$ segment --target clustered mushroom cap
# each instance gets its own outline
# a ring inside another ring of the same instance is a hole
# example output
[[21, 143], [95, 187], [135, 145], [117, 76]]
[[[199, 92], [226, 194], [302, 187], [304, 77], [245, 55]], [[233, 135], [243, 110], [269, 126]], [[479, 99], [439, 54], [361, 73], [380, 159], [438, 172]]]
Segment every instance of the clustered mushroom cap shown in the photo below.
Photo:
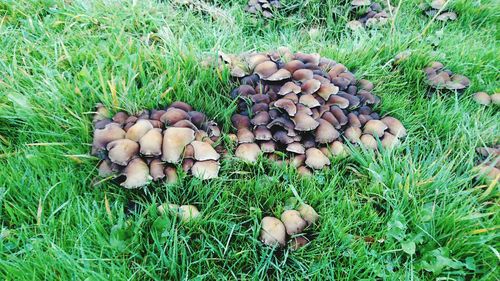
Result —
[[193, 205], [181, 205], [164, 203], [157, 207], [158, 212], [162, 215], [165, 215], [169, 213], [175, 215], [179, 218], [184, 222], [188, 222], [197, 219], [202, 216], [201, 215], [201, 214], [197, 207]]
[[425, 68], [424, 71], [427, 77], [427, 84], [435, 89], [446, 89], [454, 91], [461, 91], [467, 88], [470, 84], [470, 80], [466, 77], [459, 74], [455, 74], [449, 70], [445, 69], [444, 65], [439, 62], [431, 62], [428, 67]]
[[476, 148], [476, 152], [479, 154], [481, 159], [475, 167], [475, 169], [479, 177], [480, 178], [485, 178], [487, 182], [500, 181], [500, 145], [496, 145], [491, 147], [480, 147]]
[[218, 177], [220, 152], [224, 150], [220, 147], [213, 147], [221, 135], [220, 130], [215, 122], [209, 121], [203, 113], [194, 110], [189, 104], [182, 102], [175, 102], [165, 109], [142, 110], [138, 115], [131, 115], [122, 111], [111, 117], [108, 110], [101, 104], [97, 105], [93, 121], [94, 127], [94, 135], [92, 147], [92, 154], [102, 158], [98, 168], [100, 176], [107, 177], [123, 174], [126, 178], [121, 185], [127, 188], [138, 188], [147, 185], [151, 180], [156, 181], [166, 179], [167, 183], [177, 182], [177, 169], [175, 165], [182, 164], [182, 169], [186, 172], [192, 172], [193, 176], [204, 180]]
[[[330, 164], [329, 158], [347, 154], [343, 142], [348, 141], [354, 144], [364, 145], [375, 150], [379, 148], [378, 141], [385, 148], [393, 148], [400, 143], [399, 139], [406, 137], [406, 130], [400, 121], [390, 116], [382, 117], [371, 109], [381, 100], [371, 92], [375, 85], [366, 79], [358, 79], [344, 65], [327, 58], [323, 58], [318, 54], [293, 53], [281, 47], [279, 52], [245, 54], [231, 60], [241, 61], [240, 68], [248, 70], [244, 76], [238, 78], [241, 85], [231, 92], [231, 97], [237, 102], [237, 110], [231, 119], [233, 126], [236, 130], [237, 146], [235, 156], [249, 162], [255, 162], [261, 153], [272, 159], [277, 159], [274, 153], [281, 152], [295, 156], [304, 155], [303, 161], [293, 161], [300, 175], [307, 175], [312, 173], [311, 169], [321, 169]], [[287, 73], [279, 79], [268, 79], [278, 73]], [[232, 63], [227, 63], [228, 67], [233, 68]]]
[[472, 97], [475, 102], [481, 105], [485, 105], [486, 106], [492, 104], [496, 105], [500, 105], [500, 93], [495, 93], [491, 95], [485, 92], [476, 92], [478, 93], [474, 93]]
[[432, 17], [436, 16], [436, 20], [443, 21], [443, 22], [456, 20], [458, 16], [455, 12], [451, 11], [450, 11], [444, 7], [447, 1], [445, 0], [434, 0], [430, 3], [423, 3], [419, 6], [420, 8], [427, 16]]
[[389, 19], [389, 8], [383, 9], [381, 5], [377, 3], [373, 2], [369, 0], [353, 0], [351, 3], [352, 10], [357, 10], [361, 7], [365, 11], [358, 19], [347, 22], [347, 27], [352, 30], [356, 30], [361, 29], [367, 27], [372, 27], [381, 26], [387, 23]]
[[281, 5], [280, 0], [249, 0], [246, 9], [245, 7], [245, 11], [251, 14], [256, 14], [254, 15], [261, 14], [263, 17], [268, 18], [272, 18], [274, 17], [273, 10], [281, 8]]

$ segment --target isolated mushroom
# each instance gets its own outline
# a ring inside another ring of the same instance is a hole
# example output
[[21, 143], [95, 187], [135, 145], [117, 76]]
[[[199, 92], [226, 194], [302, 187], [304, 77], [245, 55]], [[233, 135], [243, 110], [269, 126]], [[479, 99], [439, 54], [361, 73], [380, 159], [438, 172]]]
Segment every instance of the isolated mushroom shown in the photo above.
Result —
[[125, 168], [123, 174], [126, 176], [126, 180], [120, 185], [128, 189], [132, 189], [139, 188], [146, 185], [152, 178], [150, 174], [149, 168], [145, 161], [139, 158], [135, 158], [131, 160]]
[[489, 105], [491, 102], [491, 98], [487, 93], [483, 92], [478, 92], [473, 95], [474, 102], [475, 100], [477, 104], [484, 105]]
[[304, 230], [307, 225], [307, 222], [303, 219], [298, 211], [294, 210], [285, 210], [281, 215], [281, 221], [282, 221], [288, 235], [292, 235], [300, 233]]
[[261, 151], [258, 145], [254, 143], [243, 143], [238, 146], [235, 152], [235, 156], [239, 158], [248, 162], [256, 162], [258, 157], [261, 152]]
[[286, 230], [284, 225], [279, 219], [272, 217], [267, 216], [262, 219], [261, 224], [260, 240], [265, 244], [270, 246], [274, 246], [278, 245], [283, 246], [286, 244]]
[[193, 176], [200, 179], [205, 180], [216, 178], [218, 177], [218, 173], [220, 168], [220, 166], [218, 162], [213, 160], [208, 160], [204, 161], [199, 161], [195, 162], [193, 166], [191, 168], [191, 172]]
[[195, 138], [194, 132], [192, 129], [186, 128], [169, 127], [164, 131], [162, 151], [162, 160], [171, 163], [177, 163], [180, 159], [185, 146], [191, 143]]
[[178, 215], [180, 219], [184, 222], [188, 222], [199, 218], [201, 215], [201, 214], [196, 206], [192, 205], [181, 205], [178, 210]]
[[313, 169], [321, 169], [325, 166], [330, 165], [330, 160], [318, 149], [313, 147], [306, 150], [306, 159], [305, 164], [309, 167]]

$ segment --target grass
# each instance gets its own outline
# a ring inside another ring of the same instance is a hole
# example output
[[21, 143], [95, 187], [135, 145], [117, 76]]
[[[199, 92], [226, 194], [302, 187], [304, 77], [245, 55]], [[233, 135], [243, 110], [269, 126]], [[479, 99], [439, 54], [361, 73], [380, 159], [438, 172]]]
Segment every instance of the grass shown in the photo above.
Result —
[[[475, 147], [499, 142], [499, 107], [482, 107], [473, 102], [470, 94], [482, 90], [491, 93], [499, 90], [498, 31], [500, 8], [496, 1], [451, 0], [450, 7], [459, 13], [458, 21], [446, 23], [433, 22], [423, 34], [430, 19], [416, 11], [419, 1], [392, 1], [393, 5], [401, 4], [392, 26], [352, 33], [344, 27], [350, 17], [345, 2], [330, 0], [284, 1], [284, 6], [304, 2], [268, 22], [243, 13], [244, 1], [193, 1], [193, 5], [149, 1], [7, 0], [0, 5], [0, 280], [51, 279], [66, 280], [177, 279], [218, 280], [222, 279], [455, 280], [499, 280], [499, 188], [474, 179]], [[175, 99], [188, 102], [217, 120], [227, 132], [231, 131], [229, 119], [236, 107], [227, 96], [234, 85], [227, 72], [201, 67], [200, 60], [221, 50], [227, 53], [273, 50], [285, 44], [295, 51], [316, 52], [345, 64], [359, 76], [375, 82], [375, 92], [383, 99], [377, 110], [401, 119], [410, 134], [398, 150], [373, 154], [356, 148], [350, 157], [334, 160], [330, 169], [317, 173], [313, 179], [300, 179], [294, 169], [279, 167], [263, 160], [252, 167], [231, 157], [223, 161], [219, 179], [204, 182], [185, 176], [174, 185], [156, 184], [143, 191], [126, 191], [109, 182], [97, 184], [96, 159], [90, 156], [92, 109], [100, 101], [113, 110], [137, 111], [167, 104]], [[260, 219], [266, 215], [280, 215], [288, 198], [296, 195], [313, 206], [321, 216], [320, 223], [311, 230], [316, 238], [305, 248], [294, 253], [265, 247], [258, 241]], [[444, 93], [428, 97], [422, 68], [431, 61], [440, 60], [454, 72], [467, 75], [473, 83], [463, 94]], [[198, 205], [204, 219], [186, 224], [158, 214], [155, 207], [161, 202]], [[412, 50], [412, 56], [394, 69], [387, 64], [399, 51]]]

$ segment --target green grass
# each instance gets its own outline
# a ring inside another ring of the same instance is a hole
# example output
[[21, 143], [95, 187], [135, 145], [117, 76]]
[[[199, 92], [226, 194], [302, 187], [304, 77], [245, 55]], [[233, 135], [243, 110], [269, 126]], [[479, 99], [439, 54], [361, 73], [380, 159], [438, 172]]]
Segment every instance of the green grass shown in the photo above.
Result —
[[[6, 0], [0, 4], [0, 280], [41, 280], [204, 279], [375, 280], [499, 280], [499, 186], [488, 192], [486, 183], [474, 179], [475, 147], [499, 142], [499, 107], [479, 107], [470, 98], [472, 93], [482, 90], [491, 93], [499, 90], [498, 27], [500, 6], [496, 1], [459, 0], [449, 3], [459, 14], [457, 22], [431, 24], [426, 33], [421, 36], [430, 19], [417, 11], [418, 0], [402, 1], [393, 26], [353, 33], [344, 28], [350, 16], [344, 1], [325, 0], [283, 1], [287, 4], [305, 2], [268, 22], [242, 13], [246, 1], [207, 1], [210, 9], [154, 1]], [[132, 111], [165, 105], [174, 100], [187, 101], [219, 122], [227, 133], [231, 131], [229, 119], [236, 107], [227, 96], [234, 85], [227, 73], [201, 67], [200, 60], [221, 50], [227, 53], [273, 50], [285, 44], [294, 51], [317, 52], [347, 65], [358, 76], [375, 82], [375, 92], [383, 99], [377, 110], [401, 119], [410, 133], [399, 150], [375, 154], [357, 149], [349, 157], [334, 160], [330, 169], [317, 173], [313, 179], [300, 179], [294, 169], [279, 167], [263, 160], [251, 167], [231, 157], [222, 161], [221, 178], [204, 182], [183, 175], [177, 185], [155, 184], [144, 192], [124, 190], [108, 181], [97, 185], [96, 159], [90, 156], [92, 109], [98, 101], [113, 109]], [[297, 253], [264, 247], [258, 240], [259, 224], [263, 215], [280, 215], [287, 199], [295, 194], [313, 206], [321, 216], [320, 223], [311, 230], [316, 239]], [[473, 83], [463, 94], [445, 93], [428, 98], [422, 68], [432, 60], [440, 60], [454, 72], [467, 75]], [[203, 213], [203, 220], [183, 224], [172, 217], [160, 216], [156, 211], [157, 203], [196, 204]], [[396, 68], [385, 66], [399, 51], [413, 50], [412, 56]], [[364, 242], [364, 238], [379, 240], [371, 244]]]

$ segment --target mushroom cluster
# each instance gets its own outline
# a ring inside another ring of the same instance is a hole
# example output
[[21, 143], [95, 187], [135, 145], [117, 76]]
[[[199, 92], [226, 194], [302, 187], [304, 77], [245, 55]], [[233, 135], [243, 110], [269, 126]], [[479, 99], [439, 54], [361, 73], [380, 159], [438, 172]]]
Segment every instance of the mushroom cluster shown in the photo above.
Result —
[[449, 21], [453, 21], [457, 19], [457, 15], [455, 12], [444, 9], [443, 8], [447, 0], [433, 0], [432, 2], [428, 3], [423, 3], [419, 5], [420, 9], [423, 10], [426, 15], [430, 17], [433, 17], [437, 15], [436, 20], [442, 21], [445, 22], [449, 20]]
[[284, 246], [288, 244], [292, 250], [296, 250], [306, 245], [310, 240], [304, 231], [310, 226], [317, 222], [319, 215], [309, 204], [301, 203], [297, 209], [287, 209], [281, 214], [280, 219], [271, 216], [267, 216], [262, 219], [261, 224], [260, 239], [263, 244], [270, 246]]
[[210, 179], [218, 176], [221, 146], [213, 147], [219, 138], [221, 133], [219, 128], [215, 122], [208, 120], [205, 114], [194, 110], [189, 104], [177, 101], [165, 109], [151, 110], [145, 110], [134, 116], [122, 111], [117, 113], [111, 118], [108, 111], [102, 104], [98, 104], [93, 122], [94, 126], [92, 154], [102, 159], [99, 165], [99, 175], [105, 177], [116, 175], [124, 175], [126, 179], [120, 184], [127, 189], [137, 188], [147, 185], [151, 180], [158, 181], [165, 178], [169, 182], [175, 182], [177, 178], [176, 164], [182, 164], [182, 169], [186, 172], [191, 172], [193, 176], [202, 179]]
[[175, 215], [179, 218], [184, 222], [188, 222], [196, 219], [200, 217], [202, 215], [201, 214], [196, 206], [192, 205], [181, 205], [164, 203], [157, 207], [158, 212], [162, 215], [168, 214], [169, 213]]
[[476, 152], [480, 155], [480, 160], [478, 164], [475, 168], [479, 175], [479, 176], [484, 178], [488, 181], [500, 181], [500, 145], [496, 145], [492, 147], [482, 147], [476, 148]]
[[238, 59], [226, 55], [221, 58], [230, 58], [231, 73], [240, 79], [240, 86], [232, 91], [231, 96], [238, 104], [237, 112], [232, 116], [232, 124], [237, 129], [235, 138], [239, 144], [234, 155], [249, 162], [255, 162], [262, 151], [272, 159], [275, 152], [291, 153], [294, 157], [292, 162], [301, 174], [310, 174], [310, 169], [321, 169], [330, 164], [329, 156], [344, 154], [344, 141], [359, 144], [374, 150], [378, 149], [378, 139], [384, 148], [395, 147], [406, 134], [406, 130], [400, 121], [392, 117], [382, 117], [372, 110], [372, 106], [379, 102], [379, 98], [371, 92], [375, 85], [364, 79], [359, 80], [342, 64], [327, 58], [323, 58], [318, 54], [292, 53], [282, 47], [279, 52], [246, 54]]
[[426, 83], [435, 89], [444, 89], [460, 91], [466, 89], [470, 84], [470, 80], [466, 76], [452, 73], [450, 70], [446, 69], [442, 63], [435, 61], [429, 64], [424, 70], [425, 74], [426, 72], [427, 79]]
[[[366, 27], [370, 27], [379, 26], [383, 25], [387, 23], [389, 18], [389, 15], [386, 10], [384, 10], [380, 4], [376, 3], [369, 3], [372, 1], [356, 1], [356, 0], [352, 2], [352, 8], [356, 10], [359, 7], [363, 7], [363, 14], [356, 20], [348, 21], [347, 25], [350, 29], [355, 30]], [[364, 5], [353, 5], [356, 4], [362, 4], [366, 2], [366, 9]]]
[[246, 9], [245, 7], [245, 11], [251, 14], [261, 14], [266, 18], [271, 18], [275, 15], [273, 15], [273, 10], [281, 8], [281, 4], [279, 0], [249, 0]]
[[495, 93], [491, 95], [485, 92], [478, 92], [473, 94], [473, 98], [475, 102], [481, 105], [488, 105], [492, 104], [496, 105], [500, 105], [500, 93]]

